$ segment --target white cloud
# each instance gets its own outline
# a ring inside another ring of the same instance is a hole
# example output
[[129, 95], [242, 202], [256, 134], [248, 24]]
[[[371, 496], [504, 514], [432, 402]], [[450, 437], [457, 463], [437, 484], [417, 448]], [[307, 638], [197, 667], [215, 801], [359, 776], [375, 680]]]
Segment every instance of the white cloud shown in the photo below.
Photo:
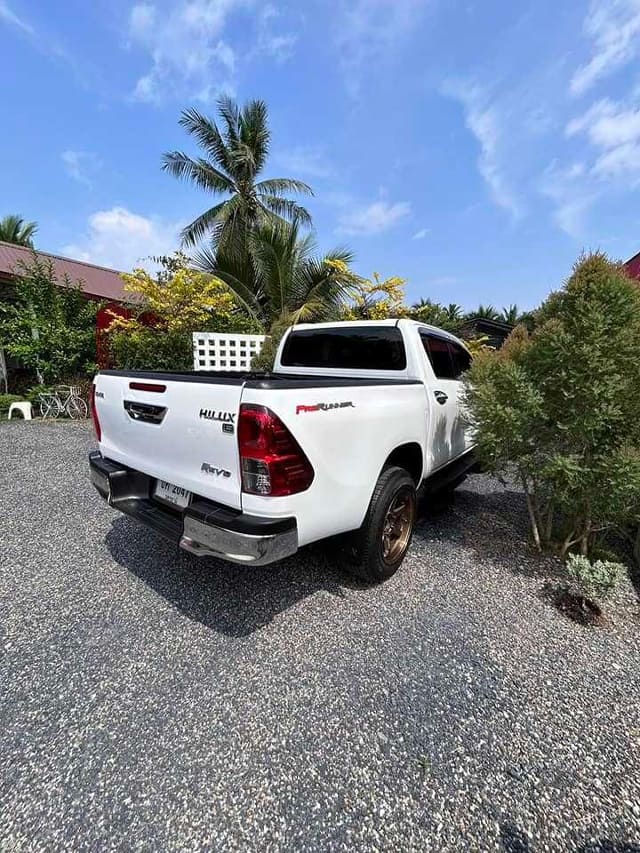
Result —
[[92, 185], [91, 175], [99, 168], [101, 164], [98, 158], [93, 154], [89, 152], [68, 149], [61, 153], [61, 158], [67, 172], [74, 180], [90, 188]]
[[599, 196], [599, 190], [585, 173], [585, 165], [581, 162], [575, 162], [564, 169], [554, 160], [546, 167], [540, 182], [540, 189], [543, 195], [550, 199], [554, 205], [552, 217], [557, 226], [564, 232], [575, 240], [580, 241], [585, 237], [589, 211]]
[[430, 229], [426, 228], [422, 228], [415, 233], [412, 238], [414, 240], [421, 240], [425, 238], [429, 232]]
[[336, 11], [336, 44], [341, 64], [347, 80], [347, 88], [350, 94], [358, 95], [364, 66], [378, 59], [397, 55], [400, 42], [415, 30], [420, 13], [429, 5], [429, 0], [341, 0]]
[[566, 135], [571, 136], [581, 132], [585, 132], [593, 144], [608, 148], [637, 140], [640, 135], [640, 108], [629, 107], [604, 99], [594, 104], [584, 115], [569, 122], [566, 129]]
[[65, 255], [100, 265], [122, 270], [129, 270], [136, 266], [154, 267], [153, 263], [148, 263], [147, 257], [172, 253], [178, 246], [181, 223], [168, 223], [157, 217], [147, 217], [134, 213], [123, 207], [114, 207], [108, 210], [98, 211], [89, 217], [86, 234], [76, 243], [67, 245], [61, 250]]
[[369, 236], [384, 232], [395, 226], [400, 221], [410, 214], [411, 207], [408, 202], [389, 203], [383, 200], [379, 200], [368, 205], [356, 208], [346, 212], [339, 217], [337, 232], [348, 235]]
[[592, 0], [588, 14], [584, 22], [584, 32], [594, 42], [591, 59], [575, 71], [570, 83], [570, 91], [575, 95], [581, 95], [603, 78], [636, 58], [640, 50], [640, 0]]
[[640, 107], [633, 106], [605, 99], [595, 103], [581, 116], [570, 121], [566, 128], [566, 136], [585, 134], [593, 146], [600, 151], [591, 170], [593, 175], [603, 179], [621, 178], [634, 181], [640, 180]]
[[222, 38], [229, 17], [237, 10], [247, 6], [249, 0], [181, 0], [167, 8], [143, 1], [133, 6], [129, 15], [128, 35], [131, 45], [142, 49], [151, 59], [150, 69], [138, 79], [133, 94], [136, 100], [159, 103], [167, 96], [187, 97], [207, 101], [223, 91], [233, 91], [236, 60], [235, 50]]
[[274, 27], [280, 18], [280, 12], [271, 4], [267, 3], [262, 9], [260, 13], [258, 43], [258, 51], [272, 57], [278, 62], [282, 62], [290, 58], [293, 53], [297, 40], [296, 34], [292, 32], [277, 32]]
[[514, 219], [520, 218], [522, 214], [521, 202], [516, 196], [503, 170], [501, 154], [504, 135], [500, 113], [496, 105], [492, 105], [483, 91], [476, 86], [453, 81], [448, 81], [442, 88], [442, 93], [460, 102], [464, 109], [466, 126], [476, 139], [480, 147], [480, 153], [477, 164], [479, 173], [487, 185], [491, 197], [495, 204], [508, 211]]
[[298, 146], [293, 148], [274, 152], [273, 161], [275, 168], [286, 170], [288, 177], [328, 178], [334, 174], [334, 169], [321, 148], [316, 146]]
[[24, 19], [20, 17], [14, 12], [12, 10], [7, 3], [0, 0], [0, 20], [4, 21], [9, 24], [16, 27], [29, 35], [35, 35], [35, 31], [31, 24]]
[[[260, 55], [282, 63], [292, 55], [297, 41], [296, 33], [280, 26], [281, 13], [270, 2], [262, 5], [256, 0], [141, 0], [130, 9], [128, 21], [128, 45], [145, 52], [151, 64], [138, 79], [132, 93], [135, 100], [159, 104], [168, 98], [186, 98], [208, 103], [223, 93], [234, 94], [237, 68], [240, 62], [249, 63]], [[241, 31], [244, 45], [242, 49], [229, 42], [229, 26], [231, 19], [244, 13]]]

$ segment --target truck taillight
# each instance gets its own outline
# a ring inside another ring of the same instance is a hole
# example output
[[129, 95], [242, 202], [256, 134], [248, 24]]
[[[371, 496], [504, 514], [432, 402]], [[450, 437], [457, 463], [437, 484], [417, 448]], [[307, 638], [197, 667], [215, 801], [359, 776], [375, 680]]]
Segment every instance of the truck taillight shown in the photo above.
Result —
[[263, 406], [243, 404], [240, 409], [238, 432], [238, 438], [242, 477], [242, 488], [245, 493], [268, 496], [286, 496], [304, 491], [312, 484], [314, 472], [310, 462], [291, 433], [274, 412]]
[[96, 388], [95, 384], [92, 384], [91, 396], [90, 401], [90, 406], [93, 423], [96, 436], [98, 442], [101, 442], [101, 427], [98, 416], [96, 406]]

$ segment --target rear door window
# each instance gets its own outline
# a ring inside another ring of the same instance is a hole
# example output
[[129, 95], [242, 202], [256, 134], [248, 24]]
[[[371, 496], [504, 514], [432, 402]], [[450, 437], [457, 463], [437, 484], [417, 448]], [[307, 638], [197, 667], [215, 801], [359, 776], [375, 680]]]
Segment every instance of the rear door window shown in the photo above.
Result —
[[438, 336], [421, 332], [420, 335], [424, 348], [433, 369], [436, 377], [442, 379], [452, 379], [456, 378], [454, 365], [452, 357], [451, 349], [447, 340]]
[[453, 363], [453, 370], [454, 374], [453, 378], [460, 379], [464, 373], [468, 370], [471, 365], [471, 355], [464, 347], [454, 342], [449, 342], [450, 349]]
[[309, 367], [313, 368], [400, 371], [406, 369], [406, 355], [402, 334], [396, 326], [366, 327], [324, 328], [295, 330], [290, 333], [283, 348], [281, 364], [288, 367]]

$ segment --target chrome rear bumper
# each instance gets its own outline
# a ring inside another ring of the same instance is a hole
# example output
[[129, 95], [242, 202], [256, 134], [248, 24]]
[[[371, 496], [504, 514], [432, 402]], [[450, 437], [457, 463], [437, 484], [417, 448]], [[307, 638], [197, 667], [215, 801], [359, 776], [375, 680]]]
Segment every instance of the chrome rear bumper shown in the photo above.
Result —
[[197, 496], [185, 510], [170, 509], [151, 498], [154, 479], [105, 458], [96, 451], [89, 455], [90, 479], [99, 493], [109, 504], [151, 528], [196, 556], [210, 556], [236, 563], [257, 566], [266, 565], [292, 555], [298, 550], [297, 526], [294, 518], [274, 519], [248, 515]]

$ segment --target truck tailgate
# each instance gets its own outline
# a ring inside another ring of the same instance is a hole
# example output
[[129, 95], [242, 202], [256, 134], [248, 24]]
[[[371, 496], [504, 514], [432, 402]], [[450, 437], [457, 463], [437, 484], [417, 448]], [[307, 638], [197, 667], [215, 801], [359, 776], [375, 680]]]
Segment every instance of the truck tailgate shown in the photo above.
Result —
[[200, 378], [183, 380], [169, 379], [165, 373], [153, 379], [151, 374], [140, 375], [106, 371], [99, 373], [95, 380], [95, 405], [101, 428], [100, 450], [104, 456], [153, 477], [234, 508], [241, 509], [241, 481], [236, 430], [241, 397], [244, 382], [243, 378], [204, 381]]

